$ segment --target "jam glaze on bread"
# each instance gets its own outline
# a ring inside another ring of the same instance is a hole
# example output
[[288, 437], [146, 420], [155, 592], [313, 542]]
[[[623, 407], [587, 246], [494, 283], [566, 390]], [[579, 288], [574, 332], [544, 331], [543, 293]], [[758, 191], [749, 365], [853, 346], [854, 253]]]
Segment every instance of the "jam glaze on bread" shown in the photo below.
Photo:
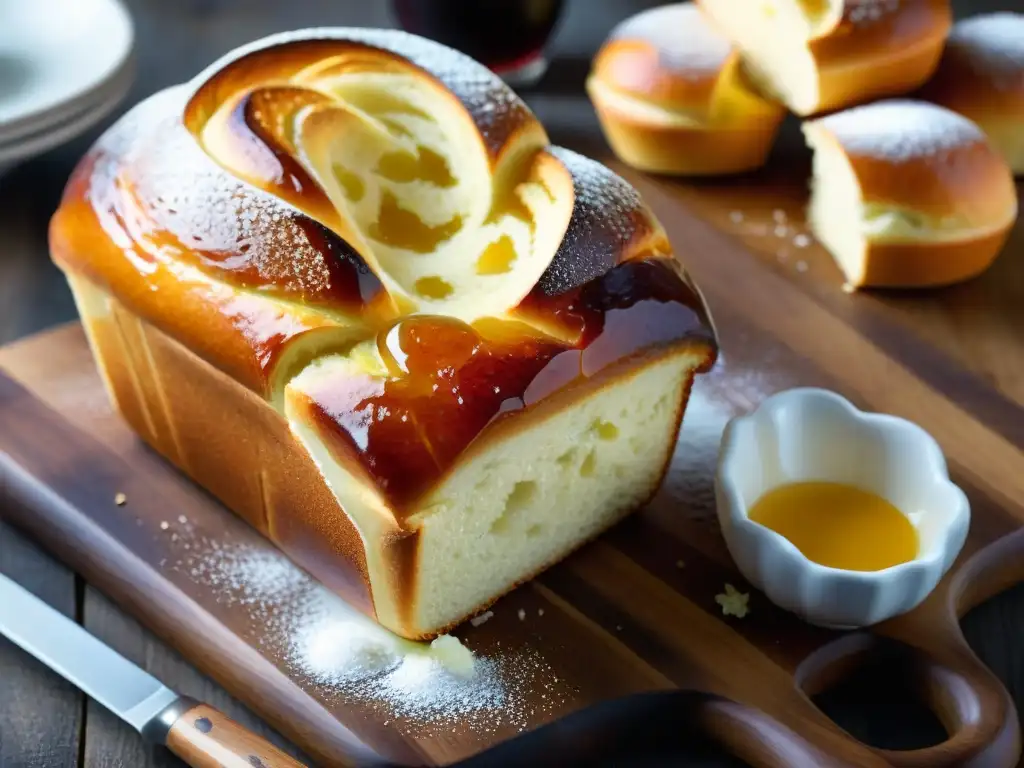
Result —
[[999, 12], [979, 15], [961, 19], [953, 26], [936, 73], [920, 92], [921, 98], [938, 104], [966, 116], [981, 127], [1004, 156], [1015, 174], [1024, 176], [1024, 13]]
[[797, 115], [804, 116], [827, 112], [887, 96], [902, 95], [920, 86], [934, 72], [953, 19], [949, 0], [760, 0], [756, 3], [733, 0], [696, 0], [723, 34], [741, 49], [748, 72], [766, 94], [780, 100]]
[[943, 285], [965, 280], [986, 270], [1000, 252], [1015, 221], [1018, 208], [1013, 178], [1003, 158], [973, 122], [951, 111], [923, 101], [894, 99], [857, 107], [804, 123], [803, 132], [814, 153], [812, 190], [808, 219], [817, 238], [832, 254], [851, 287], [922, 287]]
[[785, 113], [783, 106], [757, 95], [743, 76], [738, 51], [713, 27], [693, 2], [685, 2], [656, 7], [632, 16], [615, 27], [596, 56], [586, 86], [607, 139], [618, 157], [630, 165], [641, 170], [686, 175], [724, 174], [752, 170], [763, 165]]
[[628, 183], [594, 161], [549, 144], [545, 131], [523, 102], [486, 68], [443, 46], [396, 31], [333, 29], [275, 35], [234, 51], [187, 84], [160, 92], [134, 108], [102, 137], [74, 172], [50, 228], [52, 256], [68, 277], [109, 394], [128, 422], [145, 440], [330, 587], [401, 636], [428, 638], [470, 616], [643, 504], [659, 486], [674, 447], [693, 377], [713, 366], [717, 345], [705, 303], [677, 261], [658, 222]]

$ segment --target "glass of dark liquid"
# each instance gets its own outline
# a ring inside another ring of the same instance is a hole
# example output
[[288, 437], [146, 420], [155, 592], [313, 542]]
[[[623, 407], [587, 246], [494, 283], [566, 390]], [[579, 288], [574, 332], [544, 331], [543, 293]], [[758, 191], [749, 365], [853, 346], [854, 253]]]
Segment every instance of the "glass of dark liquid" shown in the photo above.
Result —
[[392, 6], [399, 24], [406, 31], [431, 39], [460, 51], [485, 65], [514, 87], [533, 85], [540, 79], [547, 67], [545, 48], [562, 10], [564, 0], [392, 0]]

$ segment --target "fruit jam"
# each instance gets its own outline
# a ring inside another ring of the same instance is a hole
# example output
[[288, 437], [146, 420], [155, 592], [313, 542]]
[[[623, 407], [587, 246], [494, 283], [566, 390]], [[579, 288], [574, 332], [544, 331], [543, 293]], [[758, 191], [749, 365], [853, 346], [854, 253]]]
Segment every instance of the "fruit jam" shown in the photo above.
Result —
[[631, 356], [691, 342], [697, 352], [707, 355], [706, 368], [714, 358], [711, 332], [696, 295], [675, 277], [673, 262], [658, 260], [624, 262], [599, 279], [563, 296], [532, 300], [578, 336], [574, 342], [555, 339], [521, 323], [488, 319], [470, 325], [451, 318], [416, 315], [399, 321], [378, 334], [375, 347], [385, 370], [356, 372], [348, 365], [303, 387], [302, 408], [339, 463], [370, 476], [394, 509], [408, 509], [450, 469], [460, 454], [491, 424], [537, 402], [562, 388], [574, 385]]

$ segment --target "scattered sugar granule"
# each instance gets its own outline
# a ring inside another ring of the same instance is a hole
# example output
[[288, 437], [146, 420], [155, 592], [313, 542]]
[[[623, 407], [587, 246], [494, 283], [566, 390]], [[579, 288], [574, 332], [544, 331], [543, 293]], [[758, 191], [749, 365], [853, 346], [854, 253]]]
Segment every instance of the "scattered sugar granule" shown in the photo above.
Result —
[[182, 524], [186, 524], [188, 521], [186, 516], [184, 515], [179, 515], [178, 518], [178, 522]]
[[539, 608], [538, 611], [538, 616], [543, 616], [544, 614], [544, 610], [543, 608]]
[[890, 99], [852, 108], [821, 118], [818, 122], [823, 128], [832, 133], [847, 152], [899, 163], [922, 157], [930, 157], [966, 145], [981, 141], [985, 138], [980, 128], [968, 119], [945, 108], [924, 102], [902, 99]]
[[681, 559], [676, 561], [676, 568], [679, 569], [683, 569], [685, 566], [685, 562]]
[[805, 248], [809, 246], [811, 242], [811, 238], [807, 235], [803, 233], [801, 233], [794, 236], [793, 241], [793, 245], [798, 248]]
[[623, 627], [620, 625], [616, 625], [616, 628], [615, 626], [616, 631], [622, 631]]
[[790, 229], [784, 225], [779, 224], [774, 228], [774, 232], [775, 236], [781, 238], [786, 237]]
[[998, 12], [978, 15], [962, 19], [955, 24], [947, 40], [947, 54], [961, 58], [977, 74], [990, 80], [995, 87], [1001, 89], [1013, 87], [1024, 80], [1024, 14], [1008, 12]]
[[744, 618], [749, 612], [749, 593], [739, 593], [732, 584], [725, 583], [725, 592], [716, 595], [715, 600], [721, 607], [723, 615], [727, 616], [731, 615], [740, 618]]
[[773, 212], [773, 220], [778, 224], [784, 224], [787, 220], [787, 216], [784, 210], [780, 209], [775, 209]]
[[877, 22], [898, 10], [901, 0], [847, 0], [846, 6], [849, 10], [847, 18], [854, 26], [865, 26]]
[[470, 618], [470, 624], [474, 627], [479, 627], [495, 615], [492, 610], [488, 610], [481, 614]]
[[165, 531], [169, 529], [169, 523], [166, 521], [162, 521], [160, 524], [160, 528]]
[[368, 630], [360, 621], [339, 621], [316, 624], [309, 628], [298, 641], [304, 669], [310, 676], [322, 683], [336, 684], [395, 666], [400, 662], [399, 647], [385, 632]]
[[808, 271], [808, 266], [807, 262], [803, 261], [799, 261], [795, 264], [797, 271], [802, 273]]
[[524, 621], [526, 617], [526, 613], [525, 609], [519, 609], [518, 612], [518, 617], [520, 621]]
[[744, 219], [744, 215], [741, 211], [735, 210], [729, 214], [730, 220], [734, 223], [742, 223]]
[[125, 506], [127, 499], [125, 493], [117, 493], [114, 498], [114, 503], [118, 506]]

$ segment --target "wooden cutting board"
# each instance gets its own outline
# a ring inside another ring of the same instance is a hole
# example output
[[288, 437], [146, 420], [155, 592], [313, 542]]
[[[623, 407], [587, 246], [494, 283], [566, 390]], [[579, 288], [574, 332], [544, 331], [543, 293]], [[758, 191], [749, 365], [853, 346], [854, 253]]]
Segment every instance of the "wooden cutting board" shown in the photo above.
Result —
[[[801, 188], [772, 181], [684, 185], [637, 175], [617, 166], [646, 196], [709, 300], [721, 336], [723, 359], [695, 387], [670, 475], [652, 504], [606, 535], [497, 603], [488, 621], [455, 632], [491, 668], [493, 689], [445, 702], [404, 701], [393, 689], [320, 680], [295, 660], [295, 637], [310, 619], [295, 607], [330, 599], [325, 590], [281, 558], [273, 547], [142, 445], [109, 408], [79, 326], [59, 328], [0, 350], [0, 509], [311, 755], [331, 764], [345, 758], [406, 764], [449, 764], [597, 702], [641, 691], [681, 688], [710, 693], [697, 712], [701, 724], [751, 765], [1013, 766], [1020, 752], [1017, 714], [1004, 688], [966, 646], [957, 616], [1024, 577], [1024, 409], [1012, 368], [986, 370], [990, 382], [970, 373], [972, 351], [985, 344], [1019, 357], [1024, 351], [1024, 271], [1021, 228], [992, 272], [966, 287], [902, 296], [845, 295], [826, 254], [799, 237]], [[745, 583], [732, 565], [715, 520], [712, 476], [723, 423], [773, 392], [804, 384], [835, 389], [866, 409], [895, 413], [923, 425], [944, 447], [954, 478], [971, 498], [973, 518], [969, 540], [955, 568], [926, 602], [912, 613], [862, 632], [841, 633], [813, 628], [775, 607]], [[925, 751], [889, 752], [866, 747], [847, 734], [814, 706], [808, 697], [894, 644], [902, 651], [952, 738]], [[748, 616], [724, 616], [716, 599], [728, 583], [749, 596]], [[935, 346], [961, 306], [962, 343], [950, 356]]]

